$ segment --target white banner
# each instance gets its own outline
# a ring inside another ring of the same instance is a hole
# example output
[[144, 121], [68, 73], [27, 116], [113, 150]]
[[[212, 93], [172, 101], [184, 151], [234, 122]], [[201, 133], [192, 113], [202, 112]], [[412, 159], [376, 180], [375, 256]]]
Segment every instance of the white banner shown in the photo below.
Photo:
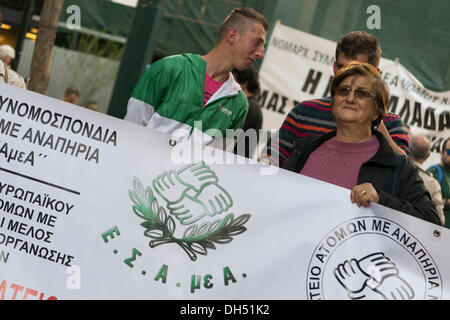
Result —
[[[0, 299], [333, 299], [450, 299], [450, 260], [448, 256], [449, 230], [375, 204], [368, 208], [360, 208], [350, 203], [350, 191], [294, 173], [281, 170], [272, 175], [261, 175], [262, 164], [226, 165], [211, 162], [173, 163], [173, 148], [169, 146], [167, 136], [133, 124], [28, 91], [0, 84]], [[208, 147], [204, 147], [203, 155], [214, 152]]]
[[[264, 128], [271, 129], [279, 129], [286, 116], [295, 105], [304, 100], [330, 96], [329, 87], [333, 72], [336, 43], [280, 24], [276, 24], [270, 39], [260, 72], [261, 96], [261, 102], [263, 110]], [[425, 164], [425, 167], [440, 162], [440, 155], [441, 145], [444, 139], [450, 136], [450, 91], [442, 92], [435, 92], [427, 89], [404, 67], [399, 63], [382, 58], [380, 64], [380, 68], [383, 78], [389, 86], [391, 97], [389, 111], [400, 115], [405, 124], [410, 125], [413, 133], [426, 135], [432, 140], [432, 155]]]

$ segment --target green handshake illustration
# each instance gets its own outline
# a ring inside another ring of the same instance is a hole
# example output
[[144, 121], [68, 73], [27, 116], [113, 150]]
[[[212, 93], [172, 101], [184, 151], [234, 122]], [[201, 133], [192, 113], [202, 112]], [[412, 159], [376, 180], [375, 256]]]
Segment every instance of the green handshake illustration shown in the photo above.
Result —
[[228, 210], [233, 204], [231, 197], [225, 189], [218, 185], [218, 179], [214, 172], [203, 162], [189, 165], [177, 171], [171, 170], [160, 175], [155, 178], [152, 183], [154, 189], [166, 203], [170, 213], [174, 215], [182, 225], [187, 225], [195, 222], [207, 215], [212, 217]]
[[178, 170], [171, 169], [155, 177], [152, 181], [151, 186], [144, 187], [138, 178], [133, 178], [133, 190], [127, 191], [133, 204], [132, 208], [135, 215], [144, 220], [140, 225], [145, 228], [144, 236], [151, 238], [149, 246], [154, 248], [163, 244], [176, 243], [184, 250], [192, 261], [196, 260], [198, 254], [207, 255], [209, 249], [216, 249], [216, 244], [224, 245], [232, 241], [234, 237], [246, 231], [245, 225], [249, 220], [251, 215], [247, 213], [236, 217], [229, 209], [233, 206], [233, 201], [229, 193], [220, 185], [217, 175], [203, 162], [197, 162], [188, 165]]

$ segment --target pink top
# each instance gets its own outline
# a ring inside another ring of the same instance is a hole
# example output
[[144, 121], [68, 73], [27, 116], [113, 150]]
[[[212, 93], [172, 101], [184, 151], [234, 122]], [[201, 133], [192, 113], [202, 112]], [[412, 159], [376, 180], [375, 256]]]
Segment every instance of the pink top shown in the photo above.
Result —
[[223, 82], [218, 82], [214, 80], [206, 73], [205, 74], [205, 82], [204, 91], [203, 106], [205, 106], [207, 102], [221, 86], [222, 86]]
[[351, 190], [357, 183], [359, 171], [362, 164], [374, 156], [379, 147], [379, 140], [373, 135], [370, 141], [359, 143], [348, 143], [339, 141], [334, 137], [324, 143], [312, 152], [305, 164], [300, 173], [307, 176], [337, 185]]

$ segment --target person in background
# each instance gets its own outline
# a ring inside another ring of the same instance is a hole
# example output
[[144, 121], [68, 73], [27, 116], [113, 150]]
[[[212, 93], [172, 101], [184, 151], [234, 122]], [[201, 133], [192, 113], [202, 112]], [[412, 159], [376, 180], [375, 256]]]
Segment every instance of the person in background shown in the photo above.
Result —
[[26, 85], [24, 80], [22, 76], [20, 76], [17, 72], [13, 71], [10, 67], [12, 61], [15, 57], [15, 50], [11, 46], [7, 45], [0, 45], [0, 82], [15, 86], [21, 88], [26, 89]]
[[15, 50], [10, 46], [6, 44], [0, 46], [0, 60], [1, 60], [9, 67], [11, 67], [12, 62], [15, 58]]
[[333, 79], [331, 86], [331, 110], [336, 120], [336, 129], [324, 135], [309, 135], [305, 138], [299, 138], [294, 141], [295, 148], [294, 153], [284, 163], [282, 168], [349, 189], [351, 202], [367, 208], [373, 202], [439, 225], [441, 224], [435, 206], [414, 165], [406, 156], [396, 153], [389, 144], [384, 134], [375, 129], [384, 118], [389, 100], [389, 92], [378, 70], [370, 64], [355, 61], [347, 64], [338, 71]]
[[433, 203], [435, 204], [439, 219], [444, 226], [445, 220], [443, 209], [444, 205], [442, 199], [441, 186], [431, 173], [425, 170], [422, 165], [430, 156], [430, 149], [431, 145], [429, 139], [422, 135], [411, 135], [409, 145], [412, 156], [413, 156], [416, 167], [418, 169], [419, 175], [422, 179], [424, 183], [425, 187], [430, 193]]
[[62, 100], [69, 103], [76, 104], [80, 96], [80, 94], [77, 88], [75, 87], [67, 87], [63, 95]]
[[95, 101], [91, 101], [86, 104], [86, 108], [87, 108], [94, 111], [98, 111], [98, 103]]
[[[249, 105], [249, 109], [244, 124], [243, 131], [249, 135], [242, 134], [238, 139], [234, 149], [234, 153], [249, 158], [254, 154], [257, 148], [257, 143], [259, 140], [259, 130], [262, 128], [263, 116], [260, 104], [257, 98], [260, 90], [258, 71], [251, 65], [248, 69], [242, 70], [233, 69], [232, 73], [246, 95]], [[248, 132], [249, 129], [254, 129], [255, 131]], [[255, 136], [254, 140], [249, 136]]]
[[[304, 101], [293, 108], [288, 114], [279, 131], [279, 140], [272, 141], [263, 152], [260, 160], [265, 163], [269, 163], [276, 166], [281, 166], [288, 157], [291, 156], [294, 150], [294, 142], [296, 138], [303, 137], [310, 135], [322, 135], [336, 129], [336, 124], [332, 113], [331, 102], [331, 97]], [[374, 36], [362, 31], [354, 31], [342, 36], [337, 43], [333, 68], [335, 74], [347, 63], [353, 61], [366, 62], [378, 69], [381, 56], [381, 50], [377, 38]], [[398, 153], [410, 156], [410, 152], [408, 148], [408, 132], [402, 120], [398, 115], [387, 112], [383, 120], [376, 129], [384, 135], [391, 148]]]
[[[216, 44], [212, 50], [203, 56], [187, 53], [163, 58], [155, 62], [151, 66], [139, 80], [128, 103], [125, 120], [133, 122], [151, 129], [170, 134], [170, 140], [171, 146], [195, 133], [199, 133], [202, 144], [215, 145], [215, 135], [211, 132], [220, 132], [222, 137], [226, 136], [226, 129], [239, 129], [243, 127], [248, 108], [248, 102], [240, 86], [234, 79], [231, 73], [232, 68], [241, 70], [245, 69], [257, 59], [262, 59], [264, 55], [264, 43], [269, 26], [263, 15], [250, 8], [235, 8], [225, 19], [220, 28]], [[217, 145], [221, 149], [225, 144]]]
[[444, 205], [445, 227], [450, 229], [450, 137], [444, 140], [440, 154], [441, 154], [441, 162], [442, 163], [430, 166], [427, 170], [428, 172], [432, 173], [433, 177], [438, 181], [441, 187], [442, 196]]

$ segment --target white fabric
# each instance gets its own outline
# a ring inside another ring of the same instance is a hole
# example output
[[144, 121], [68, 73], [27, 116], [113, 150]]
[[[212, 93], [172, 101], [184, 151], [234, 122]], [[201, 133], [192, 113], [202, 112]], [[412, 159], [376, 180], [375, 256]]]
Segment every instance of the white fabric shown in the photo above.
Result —
[[0, 60], [0, 82], [5, 83], [6, 83], [6, 73], [8, 78], [7, 82], [10, 86], [11, 85], [24, 89], [26, 89], [26, 84], [23, 78], [17, 73], [8, 67], [5, 68], [5, 64]]
[[[165, 135], [139, 126], [55, 99], [0, 83], [1, 119], [15, 124], [13, 134], [1, 136], [0, 156], [7, 159], [0, 164], [0, 293], [7, 299], [47, 299], [51, 297], [62, 299], [216, 299], [224, 300], [250, 299], [450, 299], [450, 260], [448, 256], [449, 230], [375, 204], [368, 208], [359, 208], [350, 202], [349, 190], [280, 169], [274, 176], [261, 175], [262, 165], [226, 165], [196, 157], [187, 164], [176, 164], [171, 161], [172, 148], [167, 143]], [[76, 126], [58, 126], [47, 121], [50, 116], [58, 121], [69, 120], [100, 126], [102, 134], [90, 137]], [[36, 142], [26, 136], [37, 131], [63, 138], [72, 148], [52, 147], [52, 143]], [[25, 105], [39, 107], [45, 116], [35, 118], [24, 116]], [[12, 112], [6, 99], [12, 99], [22, 106], [20, 114]], [[23, 152], [23, 156], [5, 158], [6, 149]], [[211, 153], [211, 147], [200, 146], [200, 154]], [[94, 150], [99, 153], [95, 160], [88, 156]], [[32, 165], [25, 159], [34, 154]], [[13, 290], [20, 285], [24, 290]]]
[[124, 119], [125, 120], [144, 126], [147, 126], [149, 122], [155, 111], [153, 106], [135, 98], [131, 97], [128, 102], [127, 108], [127, 112]]
[[205, 106], [206, 106], [210, 103], [225, 96], [228, 96], [238, 94], [239, 90], [241, 90], [241, 88], [239, 84], [235, 81], [233, 76], [231, 72], [229, 76], [229, 77], [222, 85], [210, 98], [207, 102]]

